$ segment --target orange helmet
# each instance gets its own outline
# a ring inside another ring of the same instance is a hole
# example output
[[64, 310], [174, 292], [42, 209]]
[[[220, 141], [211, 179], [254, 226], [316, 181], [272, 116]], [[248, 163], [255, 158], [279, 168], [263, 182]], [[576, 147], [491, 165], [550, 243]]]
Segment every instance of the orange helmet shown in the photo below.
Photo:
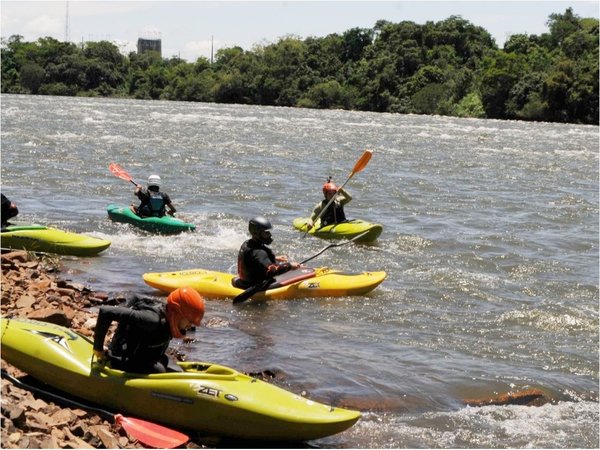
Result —
[[167, 317], [173, 337], [182, 338], [183, 334], [179, 328], [179, 321], [183, 317], [196, 326], [199, 326], [204, 314], [205, 307], [203, 298], [197, 291], [190, 287], [181, 287], [170, 293], [167, 299]]
[[324, 184], [322, 189], [324, 195], [327, 195], [328, 192], [337, 192], [338, 188], [337, 187], [334, 183], [330, 182], [328, 182]]

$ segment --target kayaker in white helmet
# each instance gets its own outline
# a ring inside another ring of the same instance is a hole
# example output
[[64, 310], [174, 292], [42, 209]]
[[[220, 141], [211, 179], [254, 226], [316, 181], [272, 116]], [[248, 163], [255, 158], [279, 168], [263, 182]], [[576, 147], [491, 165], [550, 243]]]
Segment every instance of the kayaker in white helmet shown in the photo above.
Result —
[[299, 264], [295, 262], [288, 262], [287, 257], [283, 256], [276, 256], [273, 252], [267, 245], [271, 244], [273, 240], [271, 234], [272, 224], [266, 217], [259, 216], [249, 220], [249, 231], [252, 237], [243, 243], [239, 251], [237, 263], [238, 275], [233, 282], [235, 286], [241, 289], [245, 289], [258, 284], [276, 275], [298, 268]]
[[148, 179], [147, 189], [141, 185], [137, 185], [134, 194], [139, 198], [141, 202], [139, 206], [132, 205], [132, 209], [139, 217], [163, 217], [166, 213], [173, 217], [176, 211], [176, 210], [168, 194], [160, 191], [161, 179], [159, 175], [150, 175]]
[[[324, 199], [315, 205], [311, 215], [307, 224], [308, 230], [312, 229], [318, 217], [320, 220], [320, 227], [347, 221], [344, 210], [344, 205], [348, 203], [352, 200], [352, 196], [343, 188], [338, 188], [331, 180], [330, 176], [322, 188]], [[324, 212], [323, 210], [328, 204], [337, 191], [337, 195], [334, 201], [332, 201]]]
[[[162, 300], [134, 295], [127, 302], [126, 306], [103, 306], [99, 308], [93, 343], [94, 355], [99, 362], [109, 362], [112, 368], [136, 373], [151, 373], [182, 370], [177, 364], [170, 364], [166, 351], [172, 338], [183, 338], [188, 330], [195, 326], [199, 326], [204, 315], [205, 306], [203, 297], [191, 287], [181, 287], [172, 292], [168, 297], [166, 303]], [[107, 351], [104, 350], [104, 341], [112, 321], [119, 323]]]

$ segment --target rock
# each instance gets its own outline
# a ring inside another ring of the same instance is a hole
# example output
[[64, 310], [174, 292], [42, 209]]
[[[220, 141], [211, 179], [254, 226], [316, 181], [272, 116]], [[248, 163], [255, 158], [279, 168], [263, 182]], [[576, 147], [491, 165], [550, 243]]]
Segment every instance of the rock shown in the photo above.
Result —
[[30, 312], [27, 316], [27, 318], [35, 320], [39, 320], [45, 322], [52, 323], [63, 326], [68, 327], [70, 326], [71, 322], [63, 311], [51, 308], [47, 308], [39, 310]]
[[48, 407], [48, 404], [44, 401], [40, 399], [36, 399], [32, 398], [28, 398], [24, 400], [20, 403], [20, 406], [26, 409], [31, 409], [35, 411], [38, 411], [47, 407]]
[[551, 401], [551, 399], [545, 394], [541, 390], [533, 388], [515, 392], [509, 392], [489, 397], [473, 399], [465, 399], [464, 403], [469, 406], [486, 406], [493, 405], [497, 406], [504, 405], [521, 405], [540, 406]]
[[115, 436], [107, 427], [101, 426], [97, 426], [95, 432], [96, 430], [97, 435], [100, 439], [105, 448], [109, 449], [112, 448], [116, 448], [120, 447], [119, 442], [118, 436]]
[[16, 406], [8, 406], [9, 410], [2, 409], [2, 415], [9, 418], [15, 427], [21, 427], [25, 426], [26, 420], [25, 410], [23, 408]]
[[61, 426], [69, 424], [73, 420], [77, 419], [77, 417], [72, 410], [68, 409], [60, 409], [50, 417], [50, 421], [49, 425], [54, 427], [55, 426]]
[[30, 295], [25, 294], [25, 295], [20, 296], [16, 303], [16, 307], [22, 309], [26, 308], [30, 308], [37, 302], [36, 298]]

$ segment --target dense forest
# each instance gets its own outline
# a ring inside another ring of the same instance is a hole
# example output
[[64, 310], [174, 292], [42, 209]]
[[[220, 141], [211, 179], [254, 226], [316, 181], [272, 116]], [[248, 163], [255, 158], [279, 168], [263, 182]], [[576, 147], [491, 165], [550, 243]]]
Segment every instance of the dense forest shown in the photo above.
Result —
[[343, 33], [303, 39], [288, 35], [275, 43], [255, 46], [250, 52], [236, 46], [217, 51], [213, 62], [203, 57], [192, 63], [176, 57], [164, 58], [153, 52], [121, 54], [117, 46], [107, 41], [89, 42], [79, 45], [47, 37], [26, 43], [19, 34], [1, 40], [1, 93], [73, 96], [96, 96], [340, 109], [400, 113], [433, 114], [468, 117], [599, 124], [599, 26], [596, 18], [580, 18], [569, 8], [562, 14], [550, 14], [547, 24], [549, 32], [539, 35], [515, 34], [499, 49], [488, 31], [457, 16], [421, 25], [408, 21], [397, 23], [381, 20], [372, 28], [353, 28]]

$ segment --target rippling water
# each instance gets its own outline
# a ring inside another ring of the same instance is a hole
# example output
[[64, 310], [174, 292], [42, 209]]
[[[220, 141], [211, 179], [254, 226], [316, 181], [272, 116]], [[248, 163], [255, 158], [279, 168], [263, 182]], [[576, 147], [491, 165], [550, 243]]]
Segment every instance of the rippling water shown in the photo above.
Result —
[[[320, 187], [329, 174], [342, 183], [366, 147], [375, 150], [370, 164], [346, 185], [355, 198], [346, 208], [347, 216], [384, 224], [384, 232], [377, 243], [331, 249], [311, 262], [348, 271], [386, 270], [389, 278], [368, 296], [269, 302], [232, 307], [230, 301], [207, 300], [206, 325], [197, 330], [197, 342], [180, 348], [193, 358], [220, 363], [248, 372], [271, 370], [281, 375], [287, 388], [326, 402], [360, 408], [364, 417], [349, 431], [313, 443], [325, 447], [599, 448], [598, 340], [598, 127], [384, 114], [190, 103], [1, 95], [2, 191], [19, 204], [20, 219], [107, 238], [114, 244], [98, 258], [65, 258], [66, 276], [112, 294], [129, 290], [155, 294], [141, 279], [142, 272], [204, 268], [231, 272], [239, 246], [246, 238], [247, 220], [258, 213], [269, 216], [275, 225], [273, 249], [300, 261], [328, 244], [315, 238], [303, 239], [290, 225], [295, 217], [307, 215], [320, 196]], [[159, 173], [181, 216], [198, 224], [198, 233], [171, 237], [148, 236], [108, 220], [105, 208], [110, 203], [130, 204], [134, 186], [109, 174], [108, 164], [118, 162], [142, 183], [150, 173]], [[525, 388], [539, 388], [557, 401], [540, 407], [508, 406], [464, 407], [462, 400]]]

